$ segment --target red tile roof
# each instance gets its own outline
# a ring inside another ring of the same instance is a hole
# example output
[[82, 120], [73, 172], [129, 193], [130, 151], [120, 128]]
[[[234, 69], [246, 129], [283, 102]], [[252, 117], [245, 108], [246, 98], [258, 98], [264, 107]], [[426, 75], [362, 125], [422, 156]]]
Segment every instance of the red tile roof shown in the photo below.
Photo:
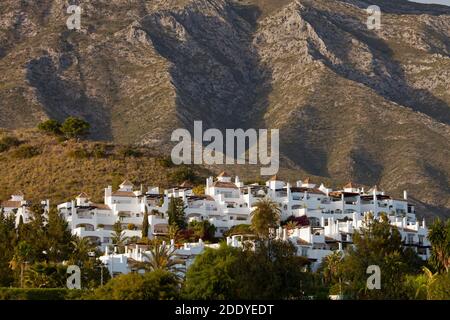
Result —
[[112, 196], [123, 197], [136, 197], [136, 196], [133, 192], [129, 191], [116, 191], [112, 193]]
[[5, 207], [12, 208], [17, 208], [21, 207], [21, 202], [19, 201], [13, 201], [9, 200], [7, 201], [3, 201], [1, 204], [2, 207], [7, 208]]
[[231, 177], [224, 171], [223, 171], [217, 176], [220, 177]]
[[213, 187], [224, 188], [234, 189], [238, 189], [236, 185], [234, 183], [230, 182], [215, 181], [213, 184]]

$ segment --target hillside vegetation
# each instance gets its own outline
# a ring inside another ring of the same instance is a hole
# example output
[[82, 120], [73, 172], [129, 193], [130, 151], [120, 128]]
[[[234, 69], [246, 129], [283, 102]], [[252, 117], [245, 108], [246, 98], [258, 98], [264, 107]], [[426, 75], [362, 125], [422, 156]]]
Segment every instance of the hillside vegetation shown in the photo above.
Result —
[[[82, 30], [67, 30], [67, 0], [26, 1], [2, 0], [0, 6], [0, 126], [8, 129], [31, 128], [49, 117], [61, 121], [69, 116], [82, 117], [92, 125], [91, 139], [117, 144], [140, 144], [168, 154], [172, 130], [182, 127], [192, 130], [194, 120], [202, 120], [205, 128], [279, 128], [283, 168], [300, 174], [286, 174], [286, 178], [297, 179], [307, 175], [338, 184], [351, 180], [360, 184], [377, 185], [399, 196], [405, 188], [425, 215], [450, 215], [450, 7], [420, 4], [401, 0], [175, 0], [134, 1], [82, 0]], [[122, 162], [108, 159], [62, 160], [50, 160], [58, 173], [61, 165], [85, 173], [108, 165], [104, 179], [111, 180], [112, 171], [122, 175], [127, 165], [143, 172], [140, 179], [149, 183], [163, 182], [165, 173], [140, 158]], [[382, 8], [382, 26], [380, 30], [368, 30], [366, 7], [376, 4]], [[19, 173], [21, 162], [29, 173], [28, 163], [45, 163], [44, 153], [23, 161], [18, 160], [5, 169]], [[68, 182], [61, 188], [81, 187], [82, 174], [69, 174]], [[19, 153], [30, 154], [37, 151], [23, 147]], [[41, 188], [54, 188], [50, 180], [41, 184]], [[66, 152], [51, 144], [55, 154]], [[245, 167], [234, 170], [247, 172]]]

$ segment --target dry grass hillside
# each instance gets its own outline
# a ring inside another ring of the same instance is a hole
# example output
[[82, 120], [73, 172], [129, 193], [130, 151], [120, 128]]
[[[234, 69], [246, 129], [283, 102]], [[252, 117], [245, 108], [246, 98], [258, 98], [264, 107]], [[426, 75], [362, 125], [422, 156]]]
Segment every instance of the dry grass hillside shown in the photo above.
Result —
[[[34, 127], [39, 122], [51, 117], [61, 121], [70, 115], [84, 118], [93, 126], [90, 139], [117, 144], [140, 144], [161, 152], [170, 150], [169, 140], [173, 129], [182, 127], [192, 130], [193, 120], [202, 120], [205, 128], [279, 128], [285, 176], [293, 180], [306, 175], [337, 184], [351, 180], [360, 184], [377, 185], [396, 194], [407, 188], [424, 215], [450, 216], [450, 7], [420, 4], [401, 0], [91, 0], [76, 1], [54, 0], [31, 1], [1, 0], [0, 5], [0, 126], [11, 130]], [[104, 186], [112, 177], [112, 173], [125, 174], [126, 168], [132, 168], [137, 183], [165, 183], [165, 173], [146, 158], [116, 159], [75, 159], [64, 155], [72, 146], [49, 141], [49, 145], [40, 147], [47, 152], [25, 160], [2, 160], [1, 169], [9, 184], [1, 186], [3, 195], [18, 187], [37, 193], [34, 185], [27, 185], [31, 175], [41, 188], [60, 198], [69, 196], [56, 190], [82, 189], [84, 182], [91, 193]], [[67, 3], [80, 3], [83, 11], [81, 31], [67, 30]], [[382, 8], [382, 29], [368, 30], [366, 8], [374, 3]], [[240, 171], [245, 175], [257, 170], [237, 167], [229, 169]]]

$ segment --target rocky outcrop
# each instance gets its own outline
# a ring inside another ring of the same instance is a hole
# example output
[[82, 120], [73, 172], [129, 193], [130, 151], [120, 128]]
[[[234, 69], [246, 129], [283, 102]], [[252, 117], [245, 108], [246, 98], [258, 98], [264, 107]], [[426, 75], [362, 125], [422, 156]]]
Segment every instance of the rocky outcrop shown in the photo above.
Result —
[[[444, 6], [422, 5], [399, 0], [176, 0], [134, 1], [130, 3], [118, 0], [70, 1], [82, 5], [82, 31], [69, 31], [65, 26], [67, 2], [60, 0], [33, 2], [5, 0], [0, 5], [0, 126], [9, 128], [34, 126], [47, 117], [62, 119], [69, 115], [83, 116], [94, 125], [92, 138], [165, 147], [173, 129], [180, 127], [191, 128], [194, 120], [203, 120], [205, 128], [267, 127], [280, 129], [282, 149], [285, 165], [339, 181], [349, 180], [377, 184], [400, 195], [403, 189], [408, 189], [424, 213], [450, 214], [450, 39], [450, 9]], [[368, 30], [366, 8], [374, 3], [382, 8], [382, 29]]]

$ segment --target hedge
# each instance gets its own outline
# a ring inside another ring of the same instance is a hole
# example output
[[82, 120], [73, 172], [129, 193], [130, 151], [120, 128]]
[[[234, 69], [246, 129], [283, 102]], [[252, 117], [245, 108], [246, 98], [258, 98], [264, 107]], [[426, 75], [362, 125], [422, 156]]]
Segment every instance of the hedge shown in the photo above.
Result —
[[61, 288], [4, 288], [0, 288], [0, 300], [74, 300], [81, 299], [84, 292], [83, 290], [72, 290]]

